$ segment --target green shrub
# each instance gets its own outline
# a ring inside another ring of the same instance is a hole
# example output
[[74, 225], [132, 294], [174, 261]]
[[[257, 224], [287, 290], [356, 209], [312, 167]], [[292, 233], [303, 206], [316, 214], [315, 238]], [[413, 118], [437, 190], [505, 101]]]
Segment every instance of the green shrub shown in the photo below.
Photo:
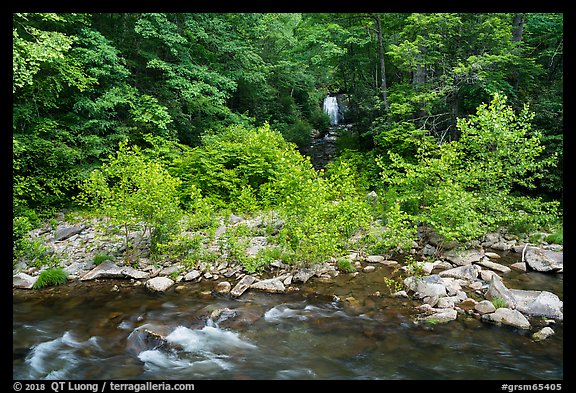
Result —
[[39, 289], [50, 286], [54, 286], [63, 284], [67, 282], [68, 277], [66, 272], [62, 268], [56, 267], [52, 267], [54, 268], [49, 268], [41, 272], [33, 286], [33, 289]]
[[345, 257], [342, 257], [337, 259], [337, 267], [342, 271], [347, 273], [351, 273], [356, 272], [356, 269], [351, 260]]
[[115, 259], [114, 256], [112, 256], [108, 254], [96, 254], [94, 257], [93, 261], [94, 265], [98, 266], [99, 265], [105, 261], [111, 260], [109, 261], [111, 261]]
[[[232, 126], [219, 133], [204, 135], [201, 146], [185, 152], [172, 164], [171, 173], [182, 180], [181, 190], [184, 196], [200, 192], [202, 196], [217, 208], [228, 208], [249, 213], [277, 204], [290, 195], [294, 187], [302, 181], [309, 164], [298, 152], [294, 144], [286, 142], [280, 133], [265, 125], [257, 129], [243, 126]], [[183, 199], [185, 207], [195, 204], [193, 199], [189, 196]]]

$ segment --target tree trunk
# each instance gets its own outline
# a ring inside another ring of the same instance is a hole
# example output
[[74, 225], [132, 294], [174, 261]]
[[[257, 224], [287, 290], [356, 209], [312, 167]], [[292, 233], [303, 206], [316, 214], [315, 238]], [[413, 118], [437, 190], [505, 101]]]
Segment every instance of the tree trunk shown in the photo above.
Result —
[[512, 41], [515, 42], [521, 42], [522, 38], [525, 20], [525, 16], [526, 15], [517, 13], [516, 15], [515, 13], [513, 20]]
[[380, 88], [382, 92], [383, 99], [386, 111], [389, 111], [389, 104], [387, 94], [387, 87], [385, 69], [385, 65], [383, 43], [383, 36], [382, 32], [380, 16], [376, 13], [375, 18], [377, 25], [377, 30], [379, 49], [380, 64], [381, 82]]
[[[511, 39], [514, 44], [519, 44], [522, 40], [522, 38], [525, 20], [525, 14], [516, 13], [513, 18], [512, 27], [512, 35]], [[516, 92], [519, 88], [520, 76], [518, 70], [514, 70], [512, 73], [512, 84]], [[515, 52], [519, 51], [519, 48], [515, 46], [513, 50]]]

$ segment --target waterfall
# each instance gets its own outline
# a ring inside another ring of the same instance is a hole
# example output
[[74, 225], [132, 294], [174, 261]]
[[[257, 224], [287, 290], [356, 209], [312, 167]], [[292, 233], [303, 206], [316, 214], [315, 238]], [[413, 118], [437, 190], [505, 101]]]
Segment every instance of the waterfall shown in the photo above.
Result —
[[324, 112], [328, 114], [330, 118], [330, 122], [332, 126], [338, 125], [339, 117], [339, 108], [337, 100], [338, 99], [334, 96], [327, 96], [324, 100], [323, 104], [323, 108]]

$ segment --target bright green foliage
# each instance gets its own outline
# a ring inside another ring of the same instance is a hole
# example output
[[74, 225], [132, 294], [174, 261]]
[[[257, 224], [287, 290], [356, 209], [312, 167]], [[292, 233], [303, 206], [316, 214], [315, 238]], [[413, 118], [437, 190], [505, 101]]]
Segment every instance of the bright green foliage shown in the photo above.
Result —
[[374, 190], [380, 186], [379, 179], [380, 169], [376, 163], [376, 153], [373, 151], [364, 152], [347, 149], [344, 149], [334, 160], [326, 165], [325, 170], [326, 173], [329, 177], [333, 171], [338, 171], [337, 167], [344, 164], [350, 167], [349, 175], [353, 178], [349, 181], [352, 181], [359, 192], [367, 192], [370, 190]]
[[503, 299], [498, 297], [496, 297], [490, 300], [496, 309], [500, 308], [504, 308], [508, 307], [507, 301]]
[[[264, 207], [277, 204], [290, 194], [292, 190], [302, 178], [297, 178], [306, 172], [307, 163], [296, 150], [294, 145], [286, 142], [280, 133], [271, 129], [268, 125], [255, 129], [239, 126], [231, 126], [221, 133], [204, 135], [202, 146], [186, 152], [179, 158], [174, 161], [172, 173], [182, 179], [184, 192], [189, 194], [201, 192], [203, 196], [218, 206], [249, 212], [258, 210]], [[308, 170], [308, 177], [314, 175]], [[194, 202], [187, 199], [186, 203]]]
[[416, 237], [416, 226], [411, 215], [401, 210], [399, 201], [395, 199], [391, 204], [383, 213], [384, 220], [384, 229], [377, 226], [372, 227], [369, 231], [366, 239], [364, 240], [372, 253], [386, 253], [390, 251], [396, 252], [399, 251], [407, 251], [412, 247]]
[[62, 268], [58, 267], [51, 267], [41, 272], [33, 286], [33, 289], [39, 289], [51, 286], [61, 285], [67, 282], [68, 276], [66, 272]]
[[352, 181], [351, 170], [347, 165], [340, 165], [337, 172], [332, 172], [330, 177], [326, 178], [321, 177], [302, 179], [291, 188], [291, 192], [281, 206], [281, 212], [286, 222], [284, 227], [280, 232], [281, 244], [295, 253], [299, 262], [320, 262], [328, 256], [337, 256], [343, 254], [350, 245], [350, 238], [355, 234], [366, 230], [370, 224], [372, 218], [369, 205], [358, 191]]
[[392, 165], [387, 166], [381, 161], [384, 182], [390, 187], [388, 192], [396, 194], [404, 210], [412, 217], [413, 221], [430, 225], [447, 240], [467, 240], [476, 238], [486, 231], [495, 229], [500, 226], [513, 226], [523, 221], [526, 214], [533, 221], [528, 229], [532, 229], [536, 225], [549, 225], [554, 216], [548, 211], [553, 211], [554, 204], [547, 204], [537, 200], [514, 196], [513, 191], [518, 187], [532, 187], [534, 179], [539, 176], [542, 168], [552, 163], [548, 160], [538, 160], [542, 150], [538, 133], [530, 133], [530, 116], [526, 108], [517, 116], [507, 104], [505, 97], [495, 95], [490, 105], [480, 105], [475, 116], [459, 120], [458, 125], [461, 135], [460, 140], [443, 144], [435, 149], [428, 145], [427, 150], [419, 149], [417, 163], [409, 163], [393, 152], [389, 154]]
[[113, 223], [123, 227], [127, 249], [130, 230], [139, 229], [151, 237], [152, 245], [164, 239], [177, 229], [177, 225], [182, 213], [180, 209], [177, 189], [181, 180], [172, 177], [165, 168], [156, 162], [146, 161], [139, 149], [135, 147], [129, 147], [124, 143], [120, 143], [118, 152], [115, 157], [111, 155], [101, 168], [93, 171], [90, 175], [80, 186], [82, 192], [76, 199], [82, 204], [97, 208], [112, 219]]

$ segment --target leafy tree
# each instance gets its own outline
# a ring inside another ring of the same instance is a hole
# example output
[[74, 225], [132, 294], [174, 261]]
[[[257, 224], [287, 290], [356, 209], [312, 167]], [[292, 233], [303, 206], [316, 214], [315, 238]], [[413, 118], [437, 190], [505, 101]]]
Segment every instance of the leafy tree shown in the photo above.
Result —
[[447, 240], [470, 240], [489, 230], [493, 230], [501, 226], [514, 226], [516, 221], [522, 219], [523, 214], [519, 210], [535, 213], [535, 220], [531, 225], [550, 225], [554, 217], [553, 211], [556, 205], [528, 199], [512, 194], [517, 187], [534, 187], [534, 179], [542, 175], [542, 168], [552, 164], [552, 160], [541, 160], [542, 149], [539, 132], [530, 132], [530, 121], [533, 116], [526, 107], [518, 116], [507, 104], [504, 96], [496, 94], [489, 105], [483, 104], [478, 107], [477, 114], [458, 121], [458, 127], [461, 134], [460, 140], [442, 144], [433, 150], [431, 144], [418, 150], [419, 162], [409, 163], [396, 153], [389, 153], [392, 164], [388, 166], [380, 159], [384, 182], [389, 188], [388, 192], [396, 196], [401, 203], [403, 210], [413, 217], [414, 222], [428, 224]]
[[79, 203], [93, 208], [97, 208], [111, 218], [113, 225], [119, 225], [123, 228], [126, 250], [126, 257], [129, 261], [131, 257], [129, 238], [130, 230], [141, 230], [144, 236], [147, 232], [152, 242], [153, 249], [156, 244], [164, 240], [179, 227], [177, 225], [182, 213], [180, 209], [177, 189], [180, 184], [180, 180], [172, 177], [164, 167], [157, 162], [147, 161], [137, 147], [128, 147], [125, 142], [121, 142], [117, 154], [109, 156], [107, 161], [99, 168], [91, 172], [90, 177], [81, 184], [82, 193], [76, 198]]

